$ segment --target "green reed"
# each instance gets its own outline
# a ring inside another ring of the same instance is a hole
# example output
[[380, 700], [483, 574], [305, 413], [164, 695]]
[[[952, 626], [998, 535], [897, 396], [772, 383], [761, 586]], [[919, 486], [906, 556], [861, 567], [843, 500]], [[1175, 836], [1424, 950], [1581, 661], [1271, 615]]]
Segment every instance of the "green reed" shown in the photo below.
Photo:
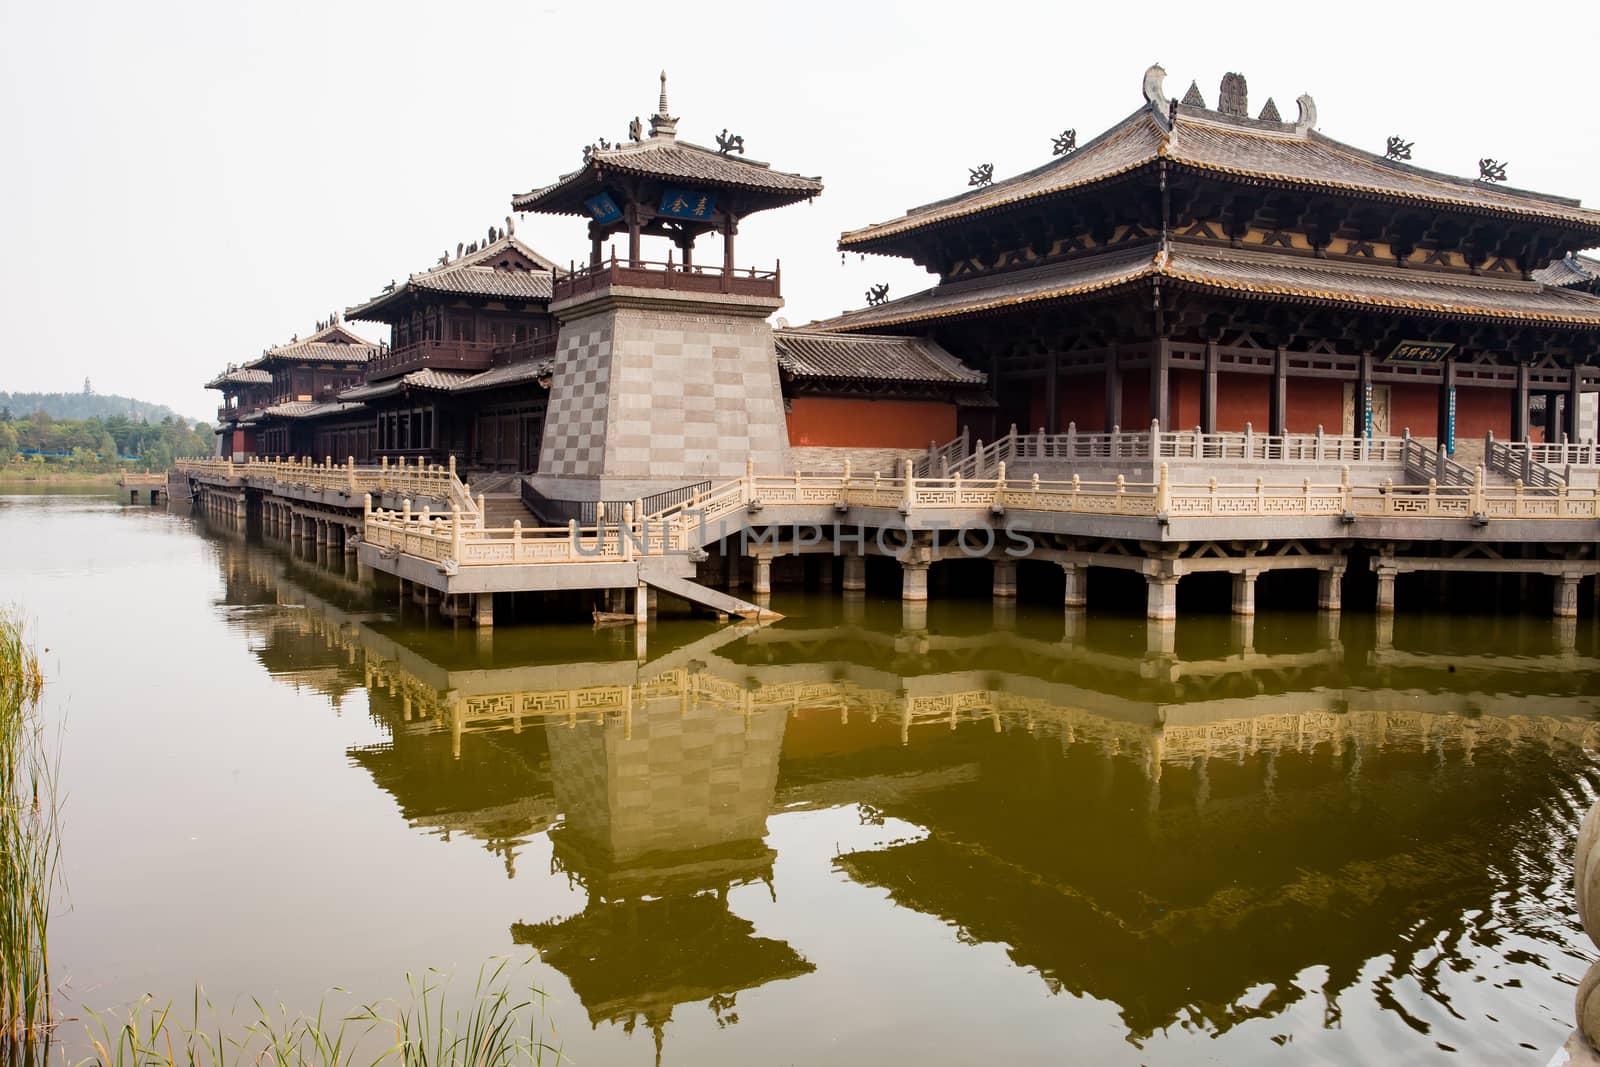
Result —
[[0, 1063], [23, 1063], [41, 1060], [49, 1034], [52, 1007], [48, 933], [51, 905], [57, 889], [59, 846], [57, 825], [56, 768], [47, 744], [39, 708], [44, 682], [39, 663], [26, 639], [21, 621], [14, 614], [0, 614]]
[[562, 1051], [542, 1036], [545, 1026], [543, 994], [533, 988], [525, 995], [511, 990], [509, 961], [498, 958], [481, 967], [468, 1002], [452, 1000], [449, 977], [435, 970], [407, 978], [408, 996], [405, 1002], [363, 1005], [346, 1014], [329, 1013], [326, 998], [314, 1014], [291, 1015], [282, 1005], [272, 1011], [256, 1000], [244, 1021], [223, 1019], [197, 989], [188, 1022], [175, 1018], [171, 1004], [157, 1009], [146, 999], [118, 1017], [94, 1016], [89, 1037], [94, 1052], [75, 1067], [226, 1067], [230, 1064], [281, 1067], [363, 1067], [387, 1063], [400, 1067], [509, 1067], [514, 1064], [562, 1063]]

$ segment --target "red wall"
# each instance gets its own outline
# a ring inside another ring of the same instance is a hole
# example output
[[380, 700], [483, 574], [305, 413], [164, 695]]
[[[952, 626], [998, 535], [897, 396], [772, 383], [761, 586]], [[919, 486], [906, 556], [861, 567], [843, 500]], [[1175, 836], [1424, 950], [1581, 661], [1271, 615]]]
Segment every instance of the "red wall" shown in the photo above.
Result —
[[1270, 432], [1270, 406], [1271, 378], [1263, 375], [1233, 374], [1218, 374], [1218, 395], [1217, 432], [1242, 432], [1248, 422], [1255, 433], [1266, 434]]
[[1458, 385], [1456, 389], [1456, 439], [1482, 437], [1491, 430], [1499, 441], [1508, 441], [1511, 436], [1512, 391], [1477, 387], [1463, 387]]
[[1315, 433], [1320, 424], [1326, 435], [1339, 435], [1343, 433], [1343, 404], [1344, 382], [1336, 380], [1291, 377], [1286, 380], [1287, 403], [1286, 423], [1288, 433]]
[[1104, 431], [1105, 401], [1105, 373], [1061, 377], [1058, 382], [1060, 413], [1060, 430], [1065, 433], [1069, 425], [1075, 423], [1078, 430], [1084, 432], [1100, 432]]
[[1408, 428], [1413, 436], [1431, 438], [1437, 436], [1439, 389], [1437, 385], [1425, 383], [1395, 383], [1391, 386], [1390, 431], [1391, 436], [1401, 436]]
[[1170, 373], [1169, 404], [1170, 425], [1163, 429], [1176, 430], [1192, 430], [1201, 425], [1201, 401], [1203, 378], [1202, 372], [1190, 370], [1175, 370]]
[[926, 448], [930, 442], [944, 443], [955, 437], [957, 432], [955, 404], [931, 401], [880, 400], [822, 397], [794, 397], [787, 418], [790, 445], [798, 446], [870, 447], [885, 448]]

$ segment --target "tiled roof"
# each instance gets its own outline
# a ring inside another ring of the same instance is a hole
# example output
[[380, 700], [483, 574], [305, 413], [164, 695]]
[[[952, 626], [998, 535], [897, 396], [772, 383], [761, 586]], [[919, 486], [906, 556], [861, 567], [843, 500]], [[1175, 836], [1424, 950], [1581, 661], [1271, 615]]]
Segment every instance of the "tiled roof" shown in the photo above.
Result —
[[1161, 158], [1182, 168], [1291, 185], [1454, 208], [1462, 211], [1573, 224], [1600, 232], [1600, 212], [1584, 208], [1576, 201], [1435, 172], [1387, 159], [1291, 124], [1231, 118], [1195, 107], [1180, 106], [1170, 129], [1146, 106], [1072, 153], [1024, 174], [908, 211], [904, 216], [842, 234], [840, 249], [878, 250], [871, 246], [885, 239], [933, 225], [990, 212], [1021, 201], [1060, 194], [1151, 166]]
[[1582, 255], [1570, 254], [1560, 260], [1556, 260], [1546, 267], [1533, 272], [1534, 279], [1544, 284], [1561, 287], [1588, 287], [1600, 282], [1600, 260]]
[[1400, 268], [1331, 263], [1325, 260], [1250, 251], [1199, 249], [1181, 245], [1169, 253], [1156, 253], [1152, 245], [1129, 253], [1100, 255], [1000, 276], [967, 279], [812, 325], [822, 331], [854, 331], [983, 313], [1001, 312], [1026, 303], [1079, 297], [1158, 277], [1194, 287], [1240, 295], [1321, 302], [1366, 309], [1379, 308], [1406, 312], [1554, 324], [1600, 326], [1600, 297], [1519, 279], [1460, 276]]
[[358, 401], [391, 395], [399, 392], [404, 388], [439, 391], [451, 391], [462, 382], [476, 376], [471, 371], [452, 371], [424, 368], [381, 383], [358, 385], [339, 392], [340, 400]]
[[1153, 250], [1148, 247], [1130, 252], [1109, 253], [993, 277], [970, 278], [932, 288], [916, 294], [812, 324], [812, 329], [853, 331], [993, 311], [1001, 311], [1017, 305], [1083, 295], [1127, 284], [1154, 273]]
[[218, 388], [225, 385], [271, 384], [272, 376], [269, 372], [251, 366], [245, 366], [229, 369], [206, 384], [206, 388]]
[[521, 362], [493, 368], [482, 372], [453, 371], [424, 368], [384, 382], [357, 386], [341, 391], [339, 398], [345, 401], [364, 401], [396, 394], [405, 388], [446, 392], [459, 392], [510, 386], [547, 377], [551, 371], [554, 361], [545, 359]]
[[553, 370], [553, 358], [539, 360], [528, 360], [490, 369], [474, 376], [456, 386], [454, 391], [468, 391], [509, 386], [547, 378]]
[[275, 405], [264, 409], [262, 415], [270, 417], [296, 419], [316, 418], [334, 414], [338, 414], [362, 408], [364, 404], [339, 401], [330, 402], [292, 402]]
[[985, 374], [971, 368], [930, 340], [882, 335], [841, 334], [797, 329], [774, 330], [777, 359], [782, 372], [796, 377], [841, 380], [864, 380], [973, 385], [981, 385], [988, 379]]
[[821, 179], [774, 170], [766, 163], [726, 154], [669, 137], [651, 136], [639, 142], [594, 151], [583, 166], [545, 187], [512, 198], [516, 210], [562, 214], [584, 214], [582, 201], [607, 173], [612, 173], [678, 181], [694, 186], [713, 188], [738, 188], [771, 194], [788, 200], [816, 196], [823, 188]]
[[[383, 321], [378, 315], [384, 308], [412, 292], [427, 292], [451, 295], [468, 295], [533, 302], [550, 301], [555, 264], [510, 233], [475, 251], [409, 276], [406, 282], [346, 311], [349, 318]], [[537, 265], [540, 270], [500, 269], [494, 262], [512, 251]]]
[[341, 322], [336, 322], [301, 340], [297, 340], [271, 347], [261, 356], [245, 365], [251, 369], [276, 361], [315, 363], [364, 363], [379, 350], [377, 346], [356, 334]]

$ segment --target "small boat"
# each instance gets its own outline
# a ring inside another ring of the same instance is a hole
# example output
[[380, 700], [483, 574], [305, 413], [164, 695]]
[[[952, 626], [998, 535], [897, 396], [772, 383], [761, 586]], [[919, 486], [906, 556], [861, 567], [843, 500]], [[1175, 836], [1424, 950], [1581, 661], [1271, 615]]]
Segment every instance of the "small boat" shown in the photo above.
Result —
[[596, 610], [592, 613], [593, 621], [596, 626], [607, 625], [621, 625], [632, 624], [636, 622], [635, 616], [631, 613], [621, 613]]

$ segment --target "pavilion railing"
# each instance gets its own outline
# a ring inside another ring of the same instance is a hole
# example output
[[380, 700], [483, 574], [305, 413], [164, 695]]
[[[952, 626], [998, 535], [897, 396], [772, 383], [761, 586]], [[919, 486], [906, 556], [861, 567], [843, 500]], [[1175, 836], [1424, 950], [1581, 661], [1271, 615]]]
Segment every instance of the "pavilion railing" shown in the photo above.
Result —
[[682, 263], [618, 259], [614, 253], [610, 259], [584, 267], [576, 267], [553, 282], [552, 300], [557, 301], [615, 286], [693, 293], [720, 293], [744, 296], [777, 298], [781, 289], [781, 263], [771, 271], [681, 264]]
[[188, 477], [212, 478], [229, 482], [265, 482], [287, 487], [343, 492], [353, 497], [359, 494], [374, 494], [387, 497], [424, 498], [450, 502], [467, 520], [481, 525], [482, 500], [473, 496], [470, 486], [457, 478], [453, 455], [446, 465], [407, 462], [404, 456], [392, 464], [386, 456], [377, 466], [357, 466], [351, 458], [340, 466], [327, 457], [320, 464], [308, 458], [272, 459], [253, 458], [239, 464], [227, 459], [176, 460], [175, 468]]
[[681, 501], [640, 517], [631, 503], [614, 515], [602, 502], [592, 525], [573, 519], [564, 525], [487, 528], [455, 508], [443, 514], [410, 507], [365, 509], [365, 538], [369, 543], [452, 567], [507, 564], [623, 562], [694, 549], [748, 522], [755, 512], [763, 525], [785, 521], [770, 509], [797, 507], [824, 514], [860, 507], [892, 510], [907, 516], [926, 510], [1074, 514], [1144, 518], [1165, 522], [1177, 518], [1321, 518], [1352, 522], [1365, 518], [1430, 519], [1482, 522], [1498, 519], [1594, 520], [1600, 517], [1600, 489], [1486, 485], [1481, 468], [1470, 485], [1354, 484], [1345, 465], [1336, 484], [1303, 479], [1297, 483], [1173, 483], [1164, 462], [1156, 482], [1019, 479], [1007, 477], [1003, 467], [992, 478], [915, 478], [909, 460], [903, 477], [839, 475], [747, 476], [697, 491]]
[[[1506, 443], [1495, 440], [1492, 433], [1486, 436], [1485, 451], [1485, 464], [1489, 468], [1531, 486], [1550, 487], [1565, 485], [1565, 480], [1558, 471], [1536, 458], [1535, 449], [1544, 447], [1525, 443]], [[1561, 449], [1567, 446], [1554, 446]]]
[[1402, 439], [1402, 464], [1408, 476], [1420, 482], [1433, 481], [1445, 486], [1471, 486], [1478, 480], [1473, 470], [1451, 459], [1443, 447], [1428, 448], [1408, 435]]
[[1405, 438], [1346, 436], [1322, 434], [1257, 435], [1248, 425], [1243, 432], [1162, 431], [1153, 421], [1149, 430], [1133, 432], [1115, 428], [1109, 433], [1080, 433], [1072, 423], [1064, 434], [1018, 433], [1016, 427], [994, 442], [982, 442], [968, 451], [964, 435], [939, 448], [932, 448], [925, 463], [919, 462], [915, 474], [930, 477], [961, 475], [968, 478], [993, 475], [999, 463], [1156, 462], [1163, 460], [1238, 462], [1341, 463], [1398, 465], [1402, 462]]

